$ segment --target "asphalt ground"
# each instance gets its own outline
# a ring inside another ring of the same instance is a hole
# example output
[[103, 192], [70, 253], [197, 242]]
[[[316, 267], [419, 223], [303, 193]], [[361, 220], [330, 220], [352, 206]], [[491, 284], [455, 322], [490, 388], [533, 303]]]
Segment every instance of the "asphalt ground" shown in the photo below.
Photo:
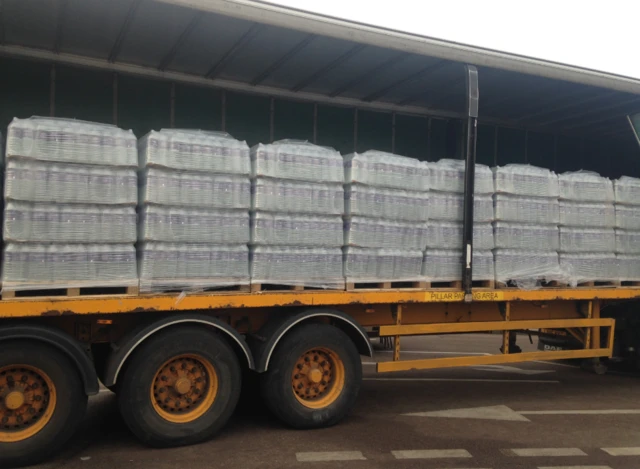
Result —
[[[179, 469], [330, 468], [511, 469], [515, 468], [640, 469], [640, 376], [626, 371], [613, 371], [601, 376], [582, 371], [575, 363], [535, 362], [505, 366], [485, 366], [385, 374], [377, 374], [370, 358], [364, 358], [365, 378], [358, 402], [350, 417], [336, 427], [309, 431], [292, 430], [283, 426], [265, 411], [258, 398], [244, 400], [225, 430], [215, 439], [195, 446], [160, 450], [143, 447], [128, 431], [118, 413], [114, 394], [105, 390], [91, 399], [83, 427], [68, 447], [55, 459], [35, 467], [81, 469]], [[482, 354], [496, 353], [502, 342], [499, 335], [459, 335], [403, 338], [403, 358], [450, 356], [465, 352]], [[524, 350], [535, 349], [525, 337], [519, 337], [519, 344]], [[391, 360], [391, 353], [378, 349], [378, 360]]]

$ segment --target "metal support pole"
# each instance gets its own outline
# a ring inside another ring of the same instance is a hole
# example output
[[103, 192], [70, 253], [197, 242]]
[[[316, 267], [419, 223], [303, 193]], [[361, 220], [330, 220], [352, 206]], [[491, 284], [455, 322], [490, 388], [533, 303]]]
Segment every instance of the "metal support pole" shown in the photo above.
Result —
[[[503, 343], [502, 350], [503, 354], [510, 354], [510, 335], [511, 333], [508, 329], [503, 332]], [[511, 302], [506, 302], [505, 306], [505, 310], [504, 319], [506, 322], [510, 322], [510, 308]]]
[[463, 225], [463, 275], [462, 284], [465, 295], [465, 302], [472, 302], [472, 277], [473, 233], [474, 195], [475, 163], [476, 157], [477, 125], [479, 99], [478, 80], [478, 73], [476, 67], [467, 64], [465, 72], [465, 76], [467, 87], [467, 112], [465, 162], [464, 212]]
[[[600, 326], [594, 326], [591, 341], [591, 349], [597, 349], [601, 347], [601, 330]], [[592, 318], [596, 319], [600, 319], [600, 310], [601, 305], [599, 300], [593, 300], [592, 303]]]
[[[394, 344], [393, 361], [400, 361], [400, 354], [401, 336], [397, 334], [394, 338]], [[402, 305], [398, 304], [395, 308], [395, 315], [396, 325], [401, 326], [402, 324]]]

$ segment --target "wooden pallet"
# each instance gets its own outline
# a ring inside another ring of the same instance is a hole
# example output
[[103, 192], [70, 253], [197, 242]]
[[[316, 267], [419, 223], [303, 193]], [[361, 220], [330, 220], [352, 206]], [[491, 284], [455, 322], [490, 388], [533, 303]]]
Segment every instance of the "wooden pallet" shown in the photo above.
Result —
[[2, 299], [28, 298], [51, 297], [72, 297], [95, 296], [125, 295], [134, 296], [139, 294], [139, 286], [123, 286], [95, 287], [55, 288], [44, 285], [40, 289], [20, 290], [15, 290], [3, 288], [2, 293]]
[[399, 282], [346, 282], [346, 291], [373, 289], [381, 289], [385, 290], [394, 289], [428, 289], [428, 282], [419, 281]]

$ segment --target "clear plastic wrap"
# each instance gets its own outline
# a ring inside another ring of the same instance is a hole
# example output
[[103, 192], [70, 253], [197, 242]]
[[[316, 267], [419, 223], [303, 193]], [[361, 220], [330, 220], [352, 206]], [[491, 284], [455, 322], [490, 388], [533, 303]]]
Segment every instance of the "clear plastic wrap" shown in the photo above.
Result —
[[399, 250], [395, 249], [347, 247], [344, 250], [344, 272], [347, 282], [367, 283], [376, 282], [388, 282], [419, 281], [423, 280], [421, 271], [423, 254], [421, 250]]
[[617, 180], [613, 181], [615, 197], [615, 202], [619, 204], [640, 205], [640, 178], [634, 178], [626, 176], [623, 176]]
[[510, 164], [502, 167], [498, 167], [494, 168], [495, 188], [495, 193], [504, 193], [522, 196], [537, 197], [544, 197], [557, 198], [559, 195], [559, 188], [558, 177], [554, 172], [547, 169], [530, 165], [516, 164]]
[[323, 216], [311, 216], [299, 214], [276, 213], [270, 212], [252, 212], [251, 217], [251, 244], [294, 246], [341, 247], [343, 243], [343, 220], [341, 215]]
[[355, 217], [345, 218], [344, 229], [344, 244], [350, 246], [393, 249], [416, 250], [424, 250], [428, 239], [428, 225], [424, 223], [406, 222], [354, 216]]
[[635, 231], [616, 229], [615, 232], [615, 250], [617, 253], [628, 254], [640, 254], [640, 231]]
[[417, 159], [410, 158], [374, 150], [365, 152], [349, 154], [344, 157], [344, 170], [345, 184], [356, 183], [379, 187], [385, 187], [416, 191], [429, 191], [429, 168]]
[[[434, 192], [429, 193], [428, 207], [428, 212], [429, 220], [459, 221], [463, 221], [464, 205], [463, 195], [454, 193]], [[474, 222], [491, 222], [494, 218], [494, 209], [491, 195], [474, 195]]]
[[[559, 200], [560, 220], [560, 225], [567, 226], [606, 227], [614, 227], [616, 218], [616, 212], [612, 203], [589, 203]], [[640, 209], [638, 212], [638, 222], [640, 228]]]
[[26, 119], [14, 118], [8, 128], [6, 147], [6, 157], [22, 157], [45, 161], [116, 166], [138, 167], [138, 161], [136, 143], [136, 138], [131, 130], [126, 131], [115, 126], [68, 119], [39, 117], [33, 117]]
[[640, 255], [618, 254], [617, 253], [616, 257], [618, 264], [619, 281], [632, 281], [636, 282], [640, 281]]
[[225, 245], [148, 242], [140, 245], [139, 251], [140, 291], [183, 290], [199, 290], [236, 285], [249, 285], [249, 252], [246, 245]]
[[49, 163], [25, 160], [11, 159], [7, 163], [5, 171], [5, 186], [4, 193], [6, 199], [36, 202], [74, 203], [93, 204], [120, 204], [135, 205], [138, 200], [138, 179], [135, 169]]
[[495, 245], [496, 248], [531, 250], [558, 250], [560, 246], [558, 225], [528, 224], [497, 221], [493, 225], [494, 229]]
[[[449, 222], [432, 220], [428, 223], [426, 247], [429, 249], [461, 249], [463, 237], [463, 225], [459, 222]], [[494, 237], [492, 223], [474, 223], [473, 232], [473, 244], [474, 250], [490, 250], [494, 248]]]
[[575, 172], [568, 172], [558, 175], [560, 192], [560, 199], [573, 200], [585, 202], [613, 202], [615, 198], [614, 195], [613, 183], [609, 178], [601, 177], [598, 173], [587, 171], [579, 171]]
[[251, 177], [259, 177], [263, 176], [282, 179], [302, 180], [316, 182], [329, 182], [342, 183], [344, 179], [344, 163], [341, 154], [334, 149], [315, 145], [303, 141], [283, 140], [268, 144], [259, 144], [251, 148]]
[[632, 230], [640, 230], [640, 206], [623, 205], [617, 204], [615, 206], [615, 227], [618, 228]]
[[546, 224], [557, 225], [559, 221], [559, 204], [558, 199], [537, 197], [525, 197], [503, 194], [494, 194], [495, 214], [495, 219], [501, 221], [507, 221], [534, 224]]
[[264, 284], [297, 285], [325, 288], [344, 288], [345, 284], [342, 269], [342, 250], [338, 248], [286, 247], [262, 246], [251, 246], [251, 284]]
[[[463, 193], [464, 191], [465, 169], [465, 160], [442, 159], [434, 163], [422, 162], [429, 170], [429, 189], [437, 191]], [[493, 174], [491, 170], [488, 166], [480, 164], [476, 164], [475, 169], [474, 194], [492, 194], [494, 190]]]
[[250, 175], [250, 165], [249, 148], [246, 142], [233, 139], [230, 135], [222, 132], [215, 132], [196, 130], [172, 129], [162, 129], [158, 131], [152, 131], [138, 141], [140, 167], [151, 166], [157, 166], [181, 170], [230, 174]]
[[424, 192], [398, 190], [364, 186], [360, 184], [350, 184], [345, 186], [345, 214], [353, 216], [361, 216], [422, 222], [426, 221], [428, 217], [428, 193]]
[[19, 244], [10, 243], [5, 245], [3, 257], [3, 290], [8, 291], [39, 289], [104, 287], [111, 286], [125, 287], [137, 285], [136, 251], [133, 244]]
[[146, 169], [141, 173], [140, 204], [147, 203], [176, 206], [233, 209], [249, 209], [251, 200], [251, 184], [248, 177], [233, 175], [224, 175], [190, 172], [183, 172], [152, 167]]
[[335, 183], [318, 183], [302, 182], [265, 178], [252, 179], [252, 196], [251, 201], [253, 210], [260, 210], [278, 212], [287, 212], [332, 215], [342, 215], [344, 211], [344, 192], [343, 185]]
[[619, 281], [620, 277], [616, 255], [612, 253], [559, 253], [560, 267], [570, 279], [570, 284], [574, 285], [585, 282], [598, 281]]
[[616, 238], [614, 228], [597, 228], [567, 227], [562, 226], [559, 228], [560, 236], [560, 252], [615, 252]]
[[249, 228], [250, 220], [248, 211], [241, 210], [198, 209], [153, 205], [141, 206], [138, 236], [140, 241], [159, 241], [173, 243], [248, 244], [250, 232]]
[[[462, 281], [462, 276], [463, 258], [461, 250], [449, 250], [427, 249], [425, 252], [422, 270], [422, 274], [425, 279], [430, 282], [441, 282]], [[491, 251], [481, 250], [474, 249], [472, 258], [473, 268], [473, 281], [493, 281], [495, 276], [494, 267], [494, 259]]]
[[518, 287], [527, 289], [536, 287], [540, 281], [565, 281], [567, 277], [560, 268], [559, 260], [557, 252], [553, 251], [537, 251], [513, 249], [495, 249], [494, 254], [496, 281], [504, 283], [510, 281], [514, 281]]
[[38, 204], [9, 201], [5, 207], [4, 218], [3, 237], [5, 241], [20, 242], [51, 243], [134, 243], [136, 239], [137, 221], [135, 207], [119, 207], [92, 205]]

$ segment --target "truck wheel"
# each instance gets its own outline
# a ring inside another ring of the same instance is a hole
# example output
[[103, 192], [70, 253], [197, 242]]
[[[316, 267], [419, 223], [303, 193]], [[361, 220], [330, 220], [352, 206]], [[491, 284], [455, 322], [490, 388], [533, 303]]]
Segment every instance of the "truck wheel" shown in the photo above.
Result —
[[19, 342], [2, 343], [0, 358], [0, 467], [15, 467], [34, 464], [49, 457], [63, 446], [76, 430], [83, 417], [87, 403], [87, 399], [80, 376], [72, 363], [59, 351], [46, 345], [33, 342]]
[[212, 437], [225, 425], [235, 409], [241, 391], [241, 369], [236, 355], [224, 339], [214, 332], [196, 326], [183, 326], [158, 333], [143, 343], [131, 358], [118, 385], [118, 402], [123, 419], [133, 433], [145, 444], [156, 447], [176, 446], [194, 444]]
[[342, 420], [349, 412], [355, 403], [362, 381], [362, 367], [359, 353], [351, 340], [344, 332], [332, 326], [314, 323], [300, 326], [284, 337], [277, 347], [271, 359], [268, 371], [262, 375], [261, 386], [265, 403], [274, 414], [285, 423], [295, 428], [305, 429], [331, 426]]

